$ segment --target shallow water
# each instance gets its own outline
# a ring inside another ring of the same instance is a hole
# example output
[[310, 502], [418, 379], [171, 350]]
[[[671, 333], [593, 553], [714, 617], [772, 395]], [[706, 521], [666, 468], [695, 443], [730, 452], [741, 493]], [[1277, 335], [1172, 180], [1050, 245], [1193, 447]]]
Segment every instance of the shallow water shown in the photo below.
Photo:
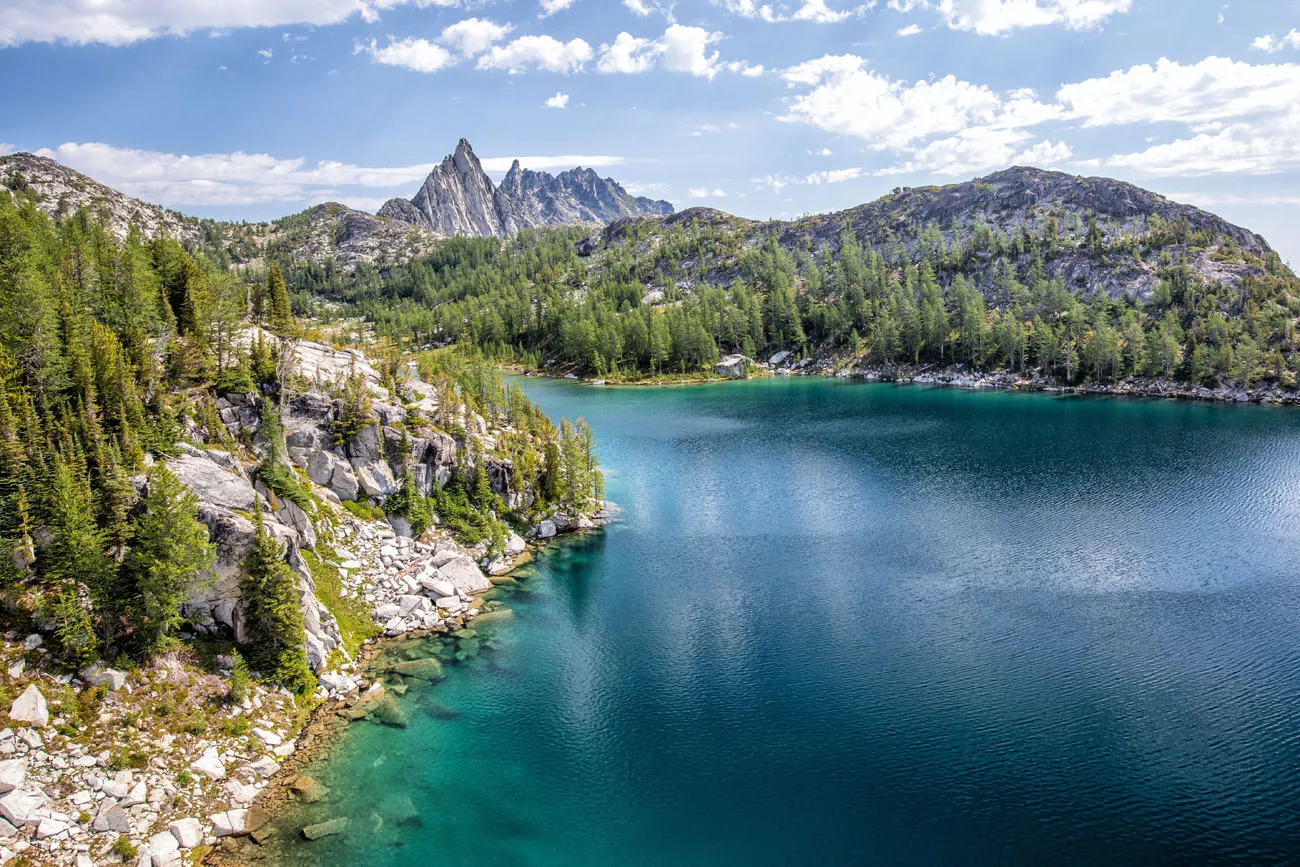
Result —
[[[796, 378], [679, 389], [601, 389], [554, 381], [520, 380], [550, 414], [585, 417], [594, 427], [622, 522], [546, 553], [507, 598], [513, 615], [480, 625], [438, 686], [415, 685], [402, 701], [408, 729], [353, 724], [336, 754], [315, 770], [333, 790], [328, 800], [283, 816], [265, 852], [271, 863], [327, 865], [584, 865], [1275, 864], [1300, 862], [1300, 415], [1285, 410], [899, 387]], [[349, 833], [308, 844], [293, 836], [304, 823], [349, 815]], [[455, 659], [440, 641], [420, 649]]]

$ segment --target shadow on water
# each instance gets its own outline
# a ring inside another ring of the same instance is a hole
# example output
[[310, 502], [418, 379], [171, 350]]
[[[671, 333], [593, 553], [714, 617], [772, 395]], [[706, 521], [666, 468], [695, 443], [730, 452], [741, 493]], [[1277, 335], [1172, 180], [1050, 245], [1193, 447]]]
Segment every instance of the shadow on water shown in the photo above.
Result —
[[[334, 754], [312, 769], [332, 791], [321, 803], [290, 805], [261, 856], [265, 864], [323, 867], [662, 867], [819, 867], [823, 864], [913, 866], [1300, 864], [1300, 642], [1300, 414], [1281, 411], [1106, 399], [964, 392], [802, 380], [753, 382], [693, 390], [594, 389], [537, 380], [522, 383], [549, 414], [588, 419], [626, 523], [548, 549], [510, 585], [488, 595], [508, 609], [451, 638], [394, 645], [390, 657], [439, 659], [444, 675], [434, 683], [393, 679], [406, 728], [354, 722]], [[353, 818], [346, 835], [307, 843], [300, 828], [341, 815]], [[421, 823], [401, 824], [391, 794], [407, 794]]]
[[564, 542], [547, 561], [554, 576], [554, 594], [563, 601], [566, 613], [575, 624], [582, 625], [588, 618], [592, 601], [594, 578], [599, 572], [599, 561], [604, 558], [607, 548], [607, 533], [603, 531], [594, 531]]

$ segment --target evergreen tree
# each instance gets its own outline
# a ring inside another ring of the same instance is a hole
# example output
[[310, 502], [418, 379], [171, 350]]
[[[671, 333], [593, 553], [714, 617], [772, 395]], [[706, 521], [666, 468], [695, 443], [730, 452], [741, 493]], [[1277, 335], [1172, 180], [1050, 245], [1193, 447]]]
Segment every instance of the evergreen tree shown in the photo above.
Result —
[[124, 566], [132, 583], [136, 601], [133, 607], [138, 647], [148, 654], [161, 648], [182, 622], [181, 605], [200, 585], [201, 576], [215, 562], [215, 550], [206, 527], [199, 521], [197, 498], [160, 462], [150, 470], [140, 514], [135, 523], [133, 544]]
[[91, 616], [91, 603], [87, 589], [76, 581], [66, 580], [60, 582], [56, 590], [53, 611], [55, 623], [55, 633], [67, 664], [72, 669], [79, 669], [93, 663], [99, 656], [100, 641], [95, 632]]
[[116, 563], [105, 556], [106, 546], [104, 536], [96, 524], [88, 482], [84, 476], [78, 476], [65, 458], [59, 457], [55, 461], [49, 508], [50, 516], [49, 523], [53, 532], [52, 542], [40, 555], [39, 564], [46, 578], [54, 582], [73, 582], [85, 584], [89, 589], [95, 604], [111, 605], [118, 601], [116, 582]]
[[266, 293], [270, 300], [270, 327], [272, 331], [282, 335], [290, 333], [293, 326], [292, 308], [285, 279], [280, 264], [272, 261], [268, 272]]
[[246, 635], [245, 654], [252, 666], [269, 679], [285, 686], [295, 693], [304, 694], [314, 688], [315, 680], [307, 664], [305, 652], [305, 630], [296, 580], [285, 562], [281, 545], [267, 532], [260, 511], [254, 516], [255, 534], [253, 546], [244, 563], [245, 574], [241, 583], [242, 610]]

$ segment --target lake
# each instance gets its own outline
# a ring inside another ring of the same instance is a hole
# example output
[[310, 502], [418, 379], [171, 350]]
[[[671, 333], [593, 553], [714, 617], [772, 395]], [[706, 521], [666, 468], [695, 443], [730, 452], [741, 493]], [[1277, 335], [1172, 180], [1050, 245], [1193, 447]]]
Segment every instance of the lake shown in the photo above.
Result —
[[[271, 864], [556, 867], [683, 865], [1032, 865], [1281, 864], [1300, 860], [1300, 414], [1282, 409], [935, 389], [794, 377], [685, 388], [602, 388], [542, 379], [518, 380], [551, 416], [583, 417], [593, 426], [620, 522], [549, 550], [514, 589], [493, 591], [514, 614], [476, 627], [476, 652], [435, 685], [403, 697], [409, 729], [353, 724], [336, 753], [315, 771], [333, 789], [329, 799], [280, 819], [283, 835], [263, 850]], [[340, 815], [351, 816], [348, 834], [311, 843], [292, 840], [296, 827]], [[452, 658], [440, 638], [421, 649]]]

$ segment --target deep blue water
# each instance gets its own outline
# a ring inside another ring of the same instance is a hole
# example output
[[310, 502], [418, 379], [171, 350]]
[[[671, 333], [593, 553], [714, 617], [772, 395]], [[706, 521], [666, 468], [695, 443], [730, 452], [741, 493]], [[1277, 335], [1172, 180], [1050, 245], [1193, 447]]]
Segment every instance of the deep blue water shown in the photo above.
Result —
[[[1108, 865], [1300, 864], [1300, 415], [1286, 410], [927, 389], [795, 378], [690, 388], [602, 389], [555, 381], [521, 380], [532, 398], [554, 416], [585, 417], [596, 430], [611, 497], [625, 509], [620, 523], [546, 554], [507, 599], [513, 618], [477, 627], [479, 650], [434, 688], [415, 686], [402, 702], [412, 721], [406, 730], [354, 724], [338, 752], [315, 771], [334, 789], [329, 800], [282, 818], [283, 839], [265, 850], [277, 864], [547, 867], [601, 865]], [[348, 814], [349, 834], [309, 844], [288, 842], [297, 826]], [[407, 796], [420, 821], [398, 826]], [[432, 642], [422, 652], [452, 652]]]

